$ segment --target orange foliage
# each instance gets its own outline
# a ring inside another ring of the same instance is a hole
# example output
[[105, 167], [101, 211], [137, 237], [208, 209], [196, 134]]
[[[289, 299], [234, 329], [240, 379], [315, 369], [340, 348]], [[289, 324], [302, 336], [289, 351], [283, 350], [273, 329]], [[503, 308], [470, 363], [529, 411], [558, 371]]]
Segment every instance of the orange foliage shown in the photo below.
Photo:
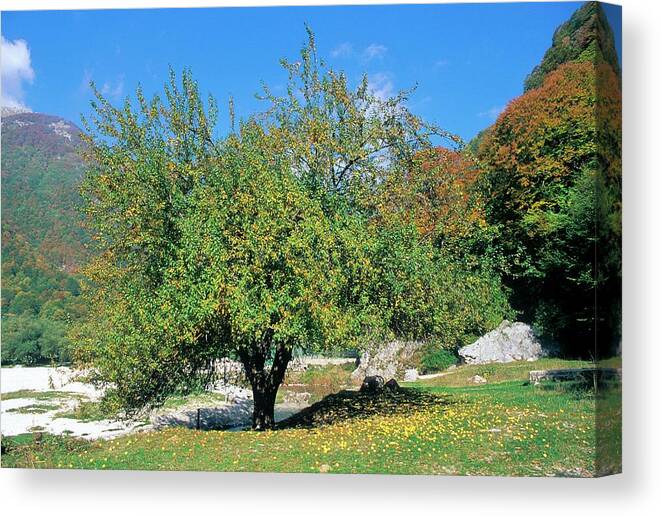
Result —
[[418, 153], [415, 162], [405, 176], [389, 183], [385, 197], [386, 209], [391, 212], [399, 213], [411, 218], [423, 237], [441, 234], [456, 237], [465, 236], [471, 225], [484, 223], [483, 209], [476, 192], [476, 183], [480, 172], [475, 162], [468, 156], [460, 152], [442, 147], [437, 147]]
[[[547, 210], [553, 201], [546, 191], [551, 184], [571, 184], [579, 171], [605, 152], [613, 155], [602, 160], [619, 169], [613, 158], [621, 153], [619, 147], [610, 149], [599, 144], [598, 132], [616, 136], [620, 134], [621, 124], [619, 117], [613, 115], [621, 110], [619, 79], [608, 65], [595, 66], [592, 62], [573, 62], [564, 64], [547, 76], [542, 86], [528, 92], [512, 101], [487, 133], [479, 150], [479, 154], [492, 170], [502, 175], [492, 194], [502, 196], [504, 202], [511, 211], [529, 210], [541, 201]], [[608, 117], [596, 117], [600, 103], [607, 105]], [[598, 120], [607, 126], [598, 128]]]

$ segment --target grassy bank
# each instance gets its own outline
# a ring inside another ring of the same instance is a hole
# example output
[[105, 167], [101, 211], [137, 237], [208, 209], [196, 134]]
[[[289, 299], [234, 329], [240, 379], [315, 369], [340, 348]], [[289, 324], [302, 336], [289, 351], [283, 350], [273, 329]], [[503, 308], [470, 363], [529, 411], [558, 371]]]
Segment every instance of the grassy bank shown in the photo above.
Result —
[[[520, 365], [498, 366], [500, 376], [519, 378], [478, 386], [454, 386], [440, 385], [447, 376], [416, 383], [396, 394], [372, 398], [353, 395], [334, 397], [317, 407], [312, 418], [297, 427], [262, 433], [199, 431], [179, 429], [140, 433], [111, 440], [90, 442], [63, 437], [28, 435], [3, 440], [3, 467], [234, 471], [503, 475], [548, 476], [591, 476], [606, 470], [617, 470], [621, 461], [617, 446], [622, 437], [618, 430], [608, 426], [609, 437], [616, 446], [603, 448], [599, 452], [609, 460], [596, 463], [596, 435], [605, 436], [595, 421], [596, 400], [591, 392], [571, 389], [547, 389], [524, 384]], [[611, 390], [600, 405], [607, 414], [603, 421], [615, 421], [619, 415], [618, 390]], [[461, 367], [451, 376], [470, 377], [473, 367]], [[527, 362], [527, 370], [548, 367]]]
[[509, 381], [518, 381], [523, 382], [528, 381], [530, 370], [538, 370], [572, 368], [585, 368], [594, 367], [594, 362], [580, 361], [551, 358], [546, 358], [534, 362], [522, 361], [500, 364], [464, 365], [458, 368], [441, 372], [441, 376], [428, 379], [420, 380], [419, 384], [423, 386], [469, 387], [475, 385], [471, 378], [476, 375], [482, 376], [490, 383], [499, 383]]

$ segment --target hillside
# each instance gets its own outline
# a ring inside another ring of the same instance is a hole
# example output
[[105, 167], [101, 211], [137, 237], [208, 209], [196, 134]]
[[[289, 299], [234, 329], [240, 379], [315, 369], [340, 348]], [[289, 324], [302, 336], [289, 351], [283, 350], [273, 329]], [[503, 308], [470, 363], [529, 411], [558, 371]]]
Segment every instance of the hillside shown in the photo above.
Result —
[[546, 76], [564, 63], [589, 61], [596, 64], [607, 63], [619, 76], [620, 70], [618, 56], [615, 48], [614, 35], [601, 5], [597, 2], [587, 2], [571, 16], [569, 20], [557, 28], [554, 34], [551, 47], [547, 50], [540, 64], [534, 68], [525, 81], [524, 90], [527, 91], [541, 86]]
[[2, 355], [3, 362], [40, 362], [61, 357], [60, 350], [67, 322], [79, 316], [82, 311], [76, 300], [80, 289], [74, 274], [85, 257], [85, 234], [80, 226], [78, 185], [82, 176], [82, 161], [78, 153], [81, 144], [80, 131], [75, 125], [58, 117], [39, 113], [11, 113], [3, 110], [2, 125], [2, 291], [3, 342]]
[[78, 200], [77, 186], [82, 176], [82, 163], [77, 151], [81, 145], [80, 130], [73, 124], [58, 117], [36, 113], [23, 113], [2, 118], [2, 232], [21, 235], [50, 265], [69, 272], [74, 271], [85, 253], [82, 244], [84, 235], [78, 223], [79, 217], [76, 207]]

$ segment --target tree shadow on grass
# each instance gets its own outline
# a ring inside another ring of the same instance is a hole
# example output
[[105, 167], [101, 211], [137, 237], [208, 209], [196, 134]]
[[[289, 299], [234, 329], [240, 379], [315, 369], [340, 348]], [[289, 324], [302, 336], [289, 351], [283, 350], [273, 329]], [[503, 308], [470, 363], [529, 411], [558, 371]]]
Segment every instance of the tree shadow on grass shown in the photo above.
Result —
[[369, 418], [375, 416], [391, 416], [404, 413], [409, 414], [432, 406], [447, 405], [451, 403], [448, 397], [423, 391], [413, 388], [398, 388], [394, 389], [385, 389], [377, 393], [367, 393], [347, 390], [332, 394], [286, 419], [276, 423], [276, 429], [307, 428], [309, 429], [329, 425], [356, 418]]

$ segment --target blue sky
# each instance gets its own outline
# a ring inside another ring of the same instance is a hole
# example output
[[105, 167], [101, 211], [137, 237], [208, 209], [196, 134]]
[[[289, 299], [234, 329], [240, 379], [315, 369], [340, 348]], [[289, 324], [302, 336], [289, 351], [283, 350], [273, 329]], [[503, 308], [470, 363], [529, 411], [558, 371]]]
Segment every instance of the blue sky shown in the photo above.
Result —
[[[147, 93], [157, 92], [167, 77], [169, 64], [177, 71], [190, 66], [204, 93], [212, 92], [223, 108], [230, 94], [234, 97], [238, 116], [246, 116], [265, 107], [254, 97], [263, 81], [276, 91], [285, 84], [286, 75], [278, 64], [281, 57], [294, 59], [305, 40], [305, 22], [314, 30], [320, 55], [333, 67], [344, 70], [353, 82], [366, 72], [377, 90], [386, 94], [418, 84], [409, 104], [414, 112], [467, 140], [492, 122], [508, 101], [522, 92], [523, 79], [541, 59], [556, 27], [571, 16], [581, 3], [565, 3], [532, 3], [244, 8], [2, 12], [3, 60], [3, 100], [24, 104], [35, 111], [59, 115], [79, 124], [81, 114], [89, 111], [90, 94], [87, 84], [91, 78], [113, 102], [120, 102], [140, 82]], [[620, 47], [619, 9], [607, 9]], [[17, 56], [17, 70], [5, 70], [10, 53]], [[21, 60], [29, 59], [27, 68], [20, 69]]]

